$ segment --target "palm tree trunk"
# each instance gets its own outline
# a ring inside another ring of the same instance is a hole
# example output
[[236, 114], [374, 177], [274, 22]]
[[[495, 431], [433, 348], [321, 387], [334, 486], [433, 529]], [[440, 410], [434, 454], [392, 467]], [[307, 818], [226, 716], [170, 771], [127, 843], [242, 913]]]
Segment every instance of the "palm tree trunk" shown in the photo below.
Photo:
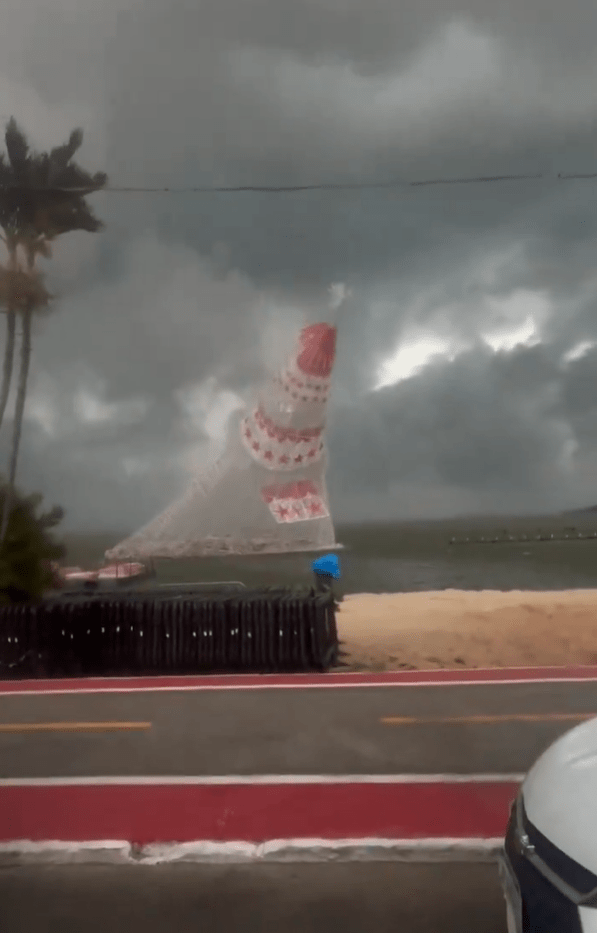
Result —
[[[10, 392], [12, 378], [15, 346], [16, 320], [17, 318], [16, 309], [8, 307], [7, 313], [6, 342], [2, 373], [2, 384], [0, 390], [0, 428], [2, 424]], [[10, 241], [7, 245], [9, 254], [8, 269], [15, 270], [18, 268], [17, 245]]]
[[27, 310], [22, 315], [23, 328], [21, 348], [20, 368], [13, 426], [13, 433], [8, 482], [4, 498], [2, 517], [0, 529], [0, 544], [4, 543], [13, 498], [18, 458], [27, 389], [27, 384], [31, 351], [31, 336], [32, 310]]
[[16, 319], [16, 312], [13, 310], [8, 310], [7, 314], [6, 341], [2, 372], [2, 384], [0, 390], [0, 428], [2, 424], [9, 396], [12, 376], [15, 345]]

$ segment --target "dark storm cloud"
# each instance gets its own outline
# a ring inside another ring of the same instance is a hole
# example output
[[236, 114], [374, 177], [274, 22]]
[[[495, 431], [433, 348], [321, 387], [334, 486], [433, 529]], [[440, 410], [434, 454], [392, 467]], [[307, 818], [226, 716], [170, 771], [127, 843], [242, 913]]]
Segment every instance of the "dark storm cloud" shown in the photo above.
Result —
[[[56, 315], [39, 324], [39, 361], [55, 359], [65, 344], [78, 348], [77, 359], [85, 361], [86, 366], [106, 380], [110, 401], [131, 393], [147, 392], [161, 397], [229, 362], [242, 346], [255, 346], [258, 295], [249, 283], [233, 272], [224, 282], [214, 281], [196, 253], [187, 247], [167, 244], [150, 235], [120, 245], [126, 268], [86, 289], [83, 308], [80, 295], [73, 294], [61, 299]], [[57, 282], [57, 294], [65, 294]], [[69, 283], [67, 292], [74, 291]]]
[[[590, 354], [563, 366], [565, 352], [597, 339], [597, 279], [593, 272], [597, 241], [592, 182], [558, 182], [556, 172], [592, 172], [597, 145], [596, 67], [597, 8], [593, 2], [560, 3], [414, 0], [399, 4], [378, 0], [224, 0], [127, 0], [6, 0], [0, 44], [0, 92], [7, 117], [14, 113], [38, 147], [54, 145], [79, 123], [86, 131], [81, 160], [93, 170], [106, 169], [113, 185], [168, 186], [375, 181], [543, 172], [545, 180], [478, 186], [268, 195], [103, 194], [93, 200], [107, 230], [95, 237], [72, 237], [60, 246], [48, 268], [58, 301], [55, 314], [36, 326], [29, 418], [23, 444], [22, 477], [65, 505], [74, 523], [111, 525], [148, 519], [181, 484], [192, 450], [205, 444], [208, 410], [217, 411], [226, 390], [242, 391], [260, 376], [273, 347], [261, 338], [310, 318], [332, 316], [339, 326], [338, 356], [331, 421], [332, 489], [340, 510], [441, 510], [590, 499], [597, 430]], [[382, 363], [419, 335], [453, 347], [410, 379], [371, 394]], [[488, 334], [520, 327], [532, 310], [541, 346], [493, 353], [483, 340]], [[327, 287], [336, 280], [351, 286], [352, 296], [334, 316], [325, 310]], [[202, 402], [196, 392], [211, 376], [216, 380]]]
[[[525, 506], [529, 509], [548, 509], [557, 495], [571, 505], [575, 496], [570, 484], [570, 461], [575, 452], [575, 433], [570, 423], [570, 407], [582, 418], [590, 417], [595, 425], [597, 398], [593, 390], [588, 400], [584, 392], [587, 364], [580, 360], [563, 370], [540, 346], [496, 354], [485, 348], [465, 353], [452, 363], [441, 362], [429, 367], [424, 373], [369, 395], [357, 411], [347, 408], [337, 410], [331, 434], [338, 499], [345, 503], [361, 490], [377, 501], [377, 512], [383, 516], [383, 504], [395, 483], [417, 486], [423, 476], [436, 484], [465, 493], [477, 492], [485, 507], [500, 510]], [[587, 436], [588, 447], [595, 451], [597, 435]], [[575, 405], [574, 393], [580, 389], [581, 406]]]
[[[150, 444], [147, 437], [137, 445], [141, 456], [148, 450], [147, 471], [138, 473], [133, 470], [127, 474], [121, 467], [116, 455], [130, 455], [130, 443], [98, 445], [94, 443], [86, 443], [86, 437], [49, 439], [35, 426], [28, 425], [23, 438], [23, 446], [28, 455], [23, 457], [19, 481], [24, 490], [42, 490], [48, 505], [60, 504], [66, 511], [63, 527], [69, 530], [106, 530], [114, 533], [116, 540], [130, 529], [131, 522], [134, 526], [143, 524], [147, 518], [147, 508], [157, 508], [180, 492], [180, 476], [170, 463], [156, 455], [156, 451], [162, 451], [172, 432], [168, 428]], [[0, 448], [4, 455], [6, 448], [5, 441]]]

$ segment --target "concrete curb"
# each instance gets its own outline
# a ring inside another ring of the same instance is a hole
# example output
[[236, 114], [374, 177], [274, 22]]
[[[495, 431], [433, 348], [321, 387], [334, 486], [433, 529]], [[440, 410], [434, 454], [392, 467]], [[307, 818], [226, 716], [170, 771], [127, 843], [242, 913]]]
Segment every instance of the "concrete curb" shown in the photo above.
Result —
[[122, 841], [93, 841], [78, 843], [53, 841], [43, 842], [19, 841], [0, 843], [0, 867], [8, 867], [16, 865], [77, 863], [102, 864], [125, 864], [131, 861], [132, 848], [130, 844]]
[[480, 839], [429, 839], [413, 840], [364, 838], [358, 839], [326, 840], [322, 839], [272, 840], [257, 844], [244, 841], [222, 843], [207, 841], [200, 841], [178, 844], [154, 844], [141, 847], [122, 841], [64, 842], [56, 841], [40, 842], [18, 841], [0, 843], [0, 867], [36, 864], [67, 864], [154, 865], [180, 863], [244, 864], [258, 862], [346, 862], [350, 861], [451, 862], [495, 862], [503, 846], [502, 838]]

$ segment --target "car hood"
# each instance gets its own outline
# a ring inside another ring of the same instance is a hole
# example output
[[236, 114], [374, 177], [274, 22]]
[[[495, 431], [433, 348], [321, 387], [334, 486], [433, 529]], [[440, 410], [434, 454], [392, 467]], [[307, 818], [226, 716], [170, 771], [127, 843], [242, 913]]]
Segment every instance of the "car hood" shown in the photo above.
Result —
[[545, 751], [529, 772], [523, 784], [523, 797], [528, 818], [540, 832], [571, 858], [597, 875], [597, 718], [588, 721], [566, 733]]

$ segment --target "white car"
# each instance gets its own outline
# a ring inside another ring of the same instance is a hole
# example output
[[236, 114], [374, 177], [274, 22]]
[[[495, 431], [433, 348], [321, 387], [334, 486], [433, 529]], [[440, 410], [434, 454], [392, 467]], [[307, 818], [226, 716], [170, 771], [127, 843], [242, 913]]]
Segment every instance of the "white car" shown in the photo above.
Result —
[[506, 900], [509, 933], [597, 933], [597, 719], [591, 719], [565, 734], [546, 750], [529, 772], [513, 805], [505, 841], [504, 853], [500, 860], [500, 874]]

